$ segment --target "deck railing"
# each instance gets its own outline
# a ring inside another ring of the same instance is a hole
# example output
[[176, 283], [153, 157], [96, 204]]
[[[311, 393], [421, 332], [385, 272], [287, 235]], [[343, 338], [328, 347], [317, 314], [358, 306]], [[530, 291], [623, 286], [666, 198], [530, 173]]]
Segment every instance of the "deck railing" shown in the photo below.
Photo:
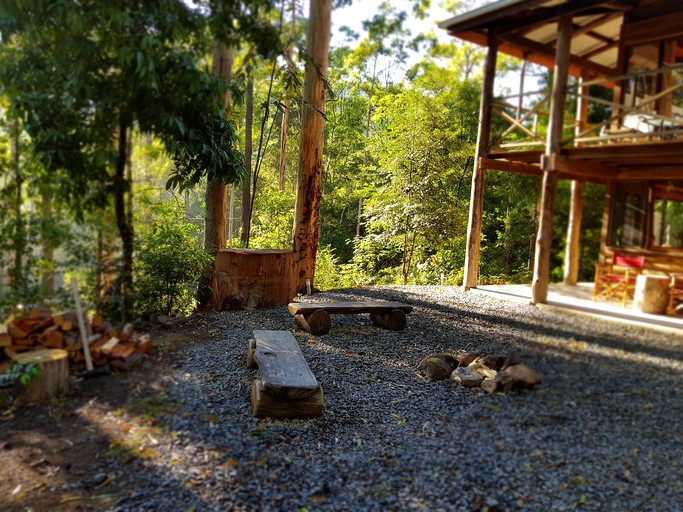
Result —
[[[683, 139], [683, 64], [680, 64], [587, 81], [571, 83], [568, 87], [568, 99], [573, 97], [576, 102], [585, 101], [589, 105], [601, 105], [603, 110], [603, 120], [581, 126], [578, 120], [570, 115], [565, 115], [563, 147], [570, 147], [620, 143], [644, 143], [668, 140]], [[508, 123], [508, 127], [492, 142], [494, 147], [513, 150], [524, 149], [545, 149], [550, 103], [550, 96], [548, 90], [536, 90], [519, 94], [507, 95], [497, 99], [493, 111]], [[610, 89], [626, 91], [621, 96], [627, 99], [622, 103], [581, 93], [596, 84]], [[648, 95], [642, 90], [645, 86], [654, 92]]]

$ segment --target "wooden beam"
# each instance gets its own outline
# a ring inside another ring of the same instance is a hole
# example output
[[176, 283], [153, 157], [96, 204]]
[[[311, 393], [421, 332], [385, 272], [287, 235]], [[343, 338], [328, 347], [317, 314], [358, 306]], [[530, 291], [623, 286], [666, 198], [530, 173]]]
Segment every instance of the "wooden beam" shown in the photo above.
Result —
[[[583, 200], [583, 183], [577, 180], [573, 180], [571, 186], [571, 195], [568, 227], [567, 234], [563, 280], [565, 284], [574, 286], [578, 283], [581, 224], [582, 220]], [[578, 121], [575, 131], [579, 133], [586, 129], [588, 122], [588, 87], [580, 85], [577, 96], [577, 106], [576, 117]], [[584, 74], [581, 79], [581, 84], [589, 79], [588, 75]]]
[[484, 158], [480, 158], [480, 166], [487, 170], [494, 170], [517, 174], [521, 174], [535, 176], [539, 177], [542, 176], [542, 169], [537, 165], [507, 160], [501, 160]]
[[580, 15], [581, 11], [595, 8], [595, 0], [571, 0], [573, 1], [564, 3], [548, 8], [540, 8], [527, 15], [520, 19], [516, 19], [501, 23], [497, 23], [493, 29], [497, 35], [526, 30], [537, 25], [550, 22], [555, 19], [565, 16]]
[[[551, 162], [550, 158], [546, 158], [541, 161], [544, 173], [542, 188], [541, 211], [537, 236], [531, 299], [531, 304], [547, 303], [550, 268], [550, 254], [552, 238], [553, 222], [557, 185], [557, 170], [550, 166]], [[551, 109], [546, 148], [546, 157], [553, 157], [560, 154], [567, 86], [571, 39], [572, 21], [570, 16], [563, 16], [559, 22], [559, 35], [557, 43], [553, 85], [551, 95]]]
[[[543, 44], [523, 37], [508, 33], [500, 36], [502, 40], [518, 47], [524, 52], [534, 53], [549, 56], [553, 56], [552, 46]], [[606, 77], [616, 74], [615, 70], [598, 64], [573, 54], [568, 57], [568, 65], [571, 64], [581, 70], [593, 71], [596, 75]]]
[[463, 287], [467, 290], [477, 286], [480, 254], [480, 245], [483, 216], [483, 209], [486, 169], [481, 167], [479, 158], [486, 156], [490, 140], [491, 119], [494, 100], [494, 86], [498, 46], [495, 38], [489, 36], [488, 49], [484, 66], [484, 73], [482, 90], [480, 102], [479, 123], [475, 164], [472, 179], [466, 250]]
[[[457, 16], [439, 23], [438, 27], [448, 30], [448, 32], [453, 34], [457, 32], [476, 29], [487, 26], [491, 23], [496, 22], [502, 18], [508, 16], [516, 15], [525, 10], [532, 9], [548, 0], [530, 0], [522, 3], [515, 3], [506, 7], [489, 11], [488, 6], [484, 6], [469, 13], [469, 18], [468, 14]], [[477, 12], [481, 13], [477, 17]]]
[[575, 27], [572, 34], [572, 38], [575, 38], [581, 35], [591, 32], [595, 29], [618, 18], [623, 16], [622, 12], [617, 13], [607, 14], [588, 23], [579, 27]]
[[580, 56], [585, 59], [589, 59], [599, 54], [619, 46], [619, 41], [611, 41], [610, 43], [606, 44], [586, 53]]

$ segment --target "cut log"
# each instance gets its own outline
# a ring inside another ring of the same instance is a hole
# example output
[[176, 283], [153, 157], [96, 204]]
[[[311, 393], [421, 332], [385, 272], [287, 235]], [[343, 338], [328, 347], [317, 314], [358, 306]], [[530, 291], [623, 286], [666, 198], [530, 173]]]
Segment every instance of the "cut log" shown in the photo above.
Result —
[[137, 351], [135, 345], [129, 343], [119, 342], [112, 349], [109, 355], [111, 358], [124, 360], [130, 357], [134, 353]]
[[323, 309], [318, 309], [310, 313], [293, 315], [295, 322], [303, 329], [315, 335], [320, 335], [327, 334], [331, 327], [331, 319], [329, 314]]
[[406, 314], [401, 309], [395, 309], [389, 312], [378, 313], [374, 312], [370, 312], [370, 318], [375, 325], [378, 325], [391, 330], [401, 330], [406, 326], [407, 322]]
[[306, 398], [294, 400], [284, 400], [265, 391], [263, 382], [257, 378], [252, 384], [252, 409], [253, 415], [257, 418], [296, 419], [307, 419], [321, 416], [324, 408], [324, 396], [322, 387], [320, 387], [316, 393]]
[[11, 336], [7, 333], [6, 332], [4, 333], [0, 333], [0, 347], [8, 347], [12, 345], [12, 340]]
[[40, 337], [40, 342], [45, 348], [62, 349], [64, 346], [64, 337], [62, 333], [58, 330], [58, 326], [52, 326], [42, 333]]
[[635, 290], [634, 294], [633, 309], [643, 313], [654, 314], [665, 314], [669, 300], [669, 290], [670, 278], [666, 276], [648, 275], [642, 274], [637, 276]]
[[288, 305], [288, 310], [294, 317], [296, 323], [303, 329], [314, 334], [325, 334], [330, 331], [331, 323], [329, 315], [334, 314], [356, 314], [369, 313], [374, 324], [393, 330], [403, 329], [407, 324], [406, 314], [411, 312], [413, 307], [399, 302], [379, 301], [368, 301], [366, 302], [314, 302], [308, 303], [293, 302]]
[[115, 346], [119, 344], [120, 340], [116, 337], [112, 337], [103, 345], [100, 348], [101, 353], [108, 356], [114, 348]]
[[38, 376], [30, 380], [24, 389], [24, 396], [28, 402], [38, 402], [46, 400], [57, 394], [65, 392], [68, 388], [69, 367], [68, 364], [68, 354], [65, 350], [53, 349], [47, 350], [40, 350], [19, 354], [11, 355], [12, 359], [18, 362], [28, 364], [36, 364], [41, 368]]

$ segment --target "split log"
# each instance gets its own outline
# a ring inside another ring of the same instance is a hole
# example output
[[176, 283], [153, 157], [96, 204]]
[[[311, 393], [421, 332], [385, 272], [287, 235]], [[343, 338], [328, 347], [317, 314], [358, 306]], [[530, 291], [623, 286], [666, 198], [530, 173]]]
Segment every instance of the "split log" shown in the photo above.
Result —
[[320, 416], [323, 411], [323, 394], [322, 389], [306, 363], [297, 341], [289, 331], [274, 331], [256, 330], [248, 348], [248, 360], [259, 367], [259, 378], [252, 384], [252, 410], [255, 417], [292, 418], [308, 418]]
[[28, 364], [36, 364], [41, 368], [38, 376], [30, 380], [27, 384], [24, 390], [24, 395], [27, 401], [32, 402], [39, 402], [48, 399], [57, 394], [65, 392], [68, 388], [69, 367], [68, 364], [68, 354], [66, 350], [52, 349], [40, 350], [19, 354], [15, 354], [11, 357], [17, 362]]
[[295, 322], [303, 329], [315, 335], [323, 335], [328, 333], [331, 327], [331, 319], [329, 314], [323, 309], [318, 309], [310, 313], [293, 315]]

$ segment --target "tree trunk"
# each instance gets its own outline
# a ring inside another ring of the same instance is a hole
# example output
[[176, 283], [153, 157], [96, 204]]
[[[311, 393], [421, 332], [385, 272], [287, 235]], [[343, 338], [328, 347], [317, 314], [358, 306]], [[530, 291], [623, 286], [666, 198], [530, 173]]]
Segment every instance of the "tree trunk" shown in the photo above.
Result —
[[115, 187], [115, 213], [117, 225], [122, 245], [122, 268], [121, 272], [122, 292], [122, 322], [127, 322], [132, 318], [134, 310], [133, 257], [134, 227], [129, 221], [126, 209], [126, 190], [127, 186], [126, 173], [126, 165], [128, 149], [128, 132], [129, 128], [125, 115], [120, 113], [118, 140], [118, 154], [116, 164]]
[[365, 183], [365, 177], [368, 155], [368, 142], [371, 122], [372, 110], [372, 97], [374, 94], [374, 86], [377, 73], [376, 71], [378, 59], [378, 55], [376, 54], [374, 59], [373, 68], [373, 73], [371, 83], [371, 88], [369, 94], [368, 108], [366, 115], [365, 137], [363, 159], [363, 167], [361, 172], [360, 185], [360, 195], [358, 203], [357, 221], [356, 230], [356, 237], [360, 237], [361, 233], [363, 207], [364, 199], [364, 195], [363, 191]]
[[[286, 154], [287, 132], [288, 122], [292, 91], [291, 85], [287, 84], [284, 100], [284, 107], [281, 128], [280, 161], [279, 166], [279, 186], [280, 192], [284, 192], [285, 186], [285, 174]], [[296, 0], [291, 0], [291, 7], [292, 11], [290, 40], [288, 42], [286, 49], [286, 53], [287, 73], [290, 78], [294, 72], [294, 68], [292, 62], [292, 47], [296, 38]]]
[[245, 99], [245, 165], [247, 173], [242, 190], [242, 233], [241, 240], [244, 246], [248, 248], [249, 244], [251, 220], [251, 181], [252, 167], [253, 145], [253, 120], [254, 108], [253, 85], [254, 85], [253, 76], [250, 74], [248, 78]]
[[27, 244], [25, 223], [22, 212], [23, 196], [23, 187], [24, 179], [21, 167], [20, 133], [19, 122], [15, 120], [10, 123], [10, 161], [15, 173], [15, 202], [14, 206], [15, 214], [15, 224], [13, 246], [14, 244], [14, 265], [11, 269], [11, 288], [16, 291], [22, 289], [25, 283], [24, 275], [24, 258]]
[[[205, 232], [204, 251], [215, 258], [218, 250], [225, 247], [227, 226], [227, 185], [223, 180], [217, 177], [212, 177], [207, 183], [205, 198]], [[229, 119], [231, 100], [229, 85], [232, 75], [233, 53], [232, 48], [228, 47], [221, 43], [214, 43], [212, 54], [212, 70], [214, 75], [224, 79], [229, 84], [225, 94], [224, 103], [225, 117]], [[205, 269], [198, 288], [198, 302], [200, 307], [208, 307], [211, 297], [215, 268], [215, 264], [211, 263]]]
[[[43, 231], [41, 236], [42, 242], [42, 258], [43, 262], [41, 280], [41, 286], [46, 293], [50, 295], [54, 293], [54, 253], [55, 243], [53, 237]], [[49, 194], [43, 194], [41, 204], [41, 215], [45, 221], [51, 221], [53, 217], [52, 198]]]
[[295, 290], [305, 290], [307, 278], [313, 286], [315, 271], [315, 265], [319, 236], [319, 207], [321, 195], [322, 173], [322, 157], [324, 137], [324, 120], [320, 112], [325, 112], [325, 88], [323, 79], [327, 73], [327, 69], [331, 19], [332, 0], [321, 0], [316, 2], [310, 2], [309, 26], [307, 36], [307, 49], [311, 59], [307, 61], [304, 78], [303, 109], [297, 191], [293, 231], [294, 275]]

